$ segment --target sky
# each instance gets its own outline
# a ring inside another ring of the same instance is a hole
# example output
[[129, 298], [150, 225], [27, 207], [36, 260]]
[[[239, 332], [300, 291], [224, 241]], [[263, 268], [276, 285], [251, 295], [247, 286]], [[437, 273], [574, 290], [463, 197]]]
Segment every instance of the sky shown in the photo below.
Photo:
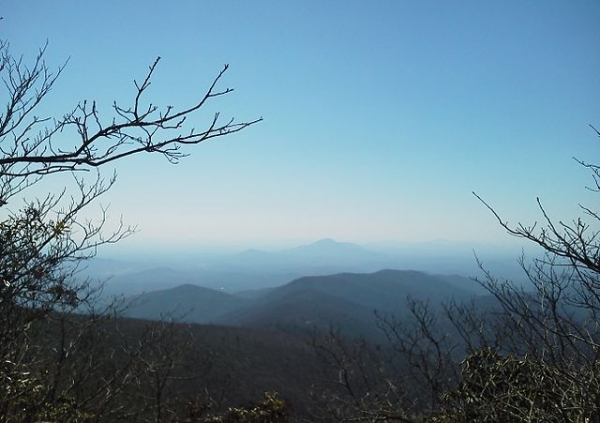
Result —
[[64, 73], [39, 112], [58, 117], [83, 100], [96, 100], [104, 119], [110, 122], [112, 101], [130, 105], [135, 94], [133, 79], [141, 79], [157, 56], [162, 57], [146, 99], [156, 105], [186, 107], [201, 96], [225, 63], [230, 65], [219, 87], [236, 90], [212, 103], [189, 123], [200, 127], [216, 111], [240, 121], [262, 117], [264, 121], [239, 133], [186, 149], [189, 156], [174, 167], [161, 157], [145, 155], [125, 160], [103, 170], [109, 175], [116, 169], [119, 181], [101, 200], [115, 219], [122, 215], [126, 223], [137, 225], [139, 233], [123, 242], [123, 249], [190, 247], [257, 247], [294, 245], [328, 237], [341, 241], [363, 243], [448, 241], [452, 242], [502, 244], [512, 240], [471, 192], [479, 194], [510, 222], [532, 223], [541, 218], [535, 202], [538, 196], [552, 216], [569, 221], [579, 215], [578, 204], [598, 207], [598, 196], [584, 188], [592, 183], [589, 174], [574, 162], [573, 157], [598, 162], [599, 141], [589, 125], [600, 127], [600, 1], [341, 1], [146, 1], [6, 0], [1, 13], [0, 36], [9, 40], [13, 54], [30, 58], [48, 41], [46, 60], [54, 69], [68, 59]]

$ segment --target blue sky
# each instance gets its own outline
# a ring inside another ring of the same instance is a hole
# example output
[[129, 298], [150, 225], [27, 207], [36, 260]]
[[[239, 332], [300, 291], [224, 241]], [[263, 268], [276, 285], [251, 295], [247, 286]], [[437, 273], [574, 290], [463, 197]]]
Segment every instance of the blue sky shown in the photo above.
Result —
[[158, 105], [189, 105], [199, 96], [226, 62], [231, 66], [220, 86], [236, 88], [232, 94], [213, 103], [194, 123], [198, 126], [215, 111], [244, 121], [263, 116], [265, 121], [236, 135], [188, 149], [191, 155], [175, 167], [158, 157], [137, 157], [117, 164], [118, 184], [101, 202], [110, 205], [113, 218], [122, 213], [126, 222], [138, 225], [139, 233], [122, 244], [130, 248], [169, 248], [173, 246], [246, 246], [291, 245], [327, 237], [358, 243], [443, 240], [479, 243], [504, 243], [510, 240], [471, 193], [475, 190], [512, 222], [533, 223], [538, 217], [535, 200], [538, 195], [553, 215], [567, 220], [578, 215], [577, 203], [598, 206], [598, 197], [584, 189], [591, 179], [573, 162], [573, 155], [593, 162], [598, 156], [598, 141], [587, 124], [600, 125], [600, 3], [593, 1], [321, 1], [104, 1], [100, 2], [13, 0], [4, 5], [0, 33], [11, 41], [13, 52], [30, 57], [48, 39], [48, 62], [55, 66], [70, 57], [64, 74], [42, 111], [59, 116], [81, 100], [97, 100], [108, 121], [113, 100], [125, 102], [133, 97], [133, 78], [141, 78], [156, 56], [163, 57], [147, 99]]

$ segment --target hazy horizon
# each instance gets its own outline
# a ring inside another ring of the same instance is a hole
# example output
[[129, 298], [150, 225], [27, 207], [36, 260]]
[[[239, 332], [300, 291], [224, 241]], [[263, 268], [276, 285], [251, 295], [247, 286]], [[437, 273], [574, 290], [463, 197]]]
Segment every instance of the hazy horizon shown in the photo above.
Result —
[[[70, 60], [56, 86], [38, 110], [40, 115], [61, 116], [83, 100], [96, 100], [102, 120], [111, 121], [113, 100], [129, 106], [135, 93], [133, 80], [143, 78], [157, 56], [162, 58], [145, 101], [161, 106], [187, 107], [200, 97], [226, 62], [231, 66], [218, 87], [236, 90], [211, 104], [188, 124], [200, 128], [217, 111], [240, 122], [262, 117], [265, 121], [231, 136], [184, 150], [189, 156], [173, 167], [162, 158], [145, 155], [124, 160], [115, 169], [119, 176], [115, 187], [99, 201], [109, 208], [111, 225], [122, 215], [126, 223], [138, 225], [139, 233], [118, 246], [108, 246], [102, 254], [181, 248], [242, 250], [291, 247], [326, 238], [366, 245], [395, 242], [424, 243], [435, 241], [480, 245], [516, 245], [484, 205], [471, 194], [475, 190], [509, 222], [532, 224], [541, 217], [535, 200], [538, 196], [552, 217], [569, 221], [581, 214], [578, 205], [597, 201], [586, 187], [592, 179], [573, 159], [597, 156], [597, 138], [588, 125], [600, 126], [600, 83], [597, 77], [600, 3], [563, 1], [533, 2], [404, 2], [391, 0], [376, 2], [183, 1], [174, 3], [66, 0], [62, 2], [13, 1], [5, 5], [0, 23], [16, 57], [32, 58], [48, 39], [47, 60], [51, 70]], [[85, 211], [85, 218], [98, 219], [100, 205]], [[62, 186], [62, 178], [49, 176], [46, 182], [54, 188]], [[28, 194], [47, 195], [41, 185]], [[14, 203], [5, 208], [15, 210], [22, 205]]]
[[421, 242], [386, 241], [371, 243], [364, 243], [328, 238], [314, 240], [304, 241], [300, 240], [277, 243], [255, 243], [215, 245], [211, 244], [184, 245], [178, 244], [147, 244], [142, 248], [134, 243], [130, 244], [126, 240], [114, 245], [106, 246], [98, 252], [97, 258], [114, 260], [153, 263], [159, 266], [179, 266], [186, 262], [189, 268], [190, 263], [202, 264], [197, 259], [229, 258], [235, 262], [235, 257], [254, 252], [270, 254], [281, 254], [301, 248], [312, 247], [324, 242], [332, 242], [335, 248], [346, 245], [363, 249], [365, 253], [375, 253], [391, 259], [404, 258], [415, 258], [424, 259], [431, 258], [456, 260], [458, 264], [469, 263], [476, 266], [475, 254], [484, 259], [499, 259], [516, 262], [519, 256], [524, 253], [531, 258], [541, 250], [523, 240], [513, 239], [503, 243], [478, 243], [442, 240], [420, 241]]

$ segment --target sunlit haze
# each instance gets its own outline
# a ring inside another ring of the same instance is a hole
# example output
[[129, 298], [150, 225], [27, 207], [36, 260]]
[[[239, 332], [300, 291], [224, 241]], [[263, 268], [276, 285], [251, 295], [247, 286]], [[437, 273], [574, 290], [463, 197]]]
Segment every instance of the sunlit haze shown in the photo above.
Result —
[[478, 244], [504, 244], [511, 241], [473, 191], [481, 196], [511, 222], [532, 223], [539, 218], [535, 197], [539, 197], [552, 215], [569, 220], [578, 215], [578, 203], [590, 204], [598, 199], [585, 188], [592, 179], [572, 158], [596, 159], [599, 141], [589, 125], [600, 126], [600, 1], [487, 2], [477, 1], [177, 1], [12, 1], [3, 6], [0, 30], [10, 41], [13, 53], [31, 59], [48, 40], [47, 62], [54, 69], [68, 59], [66, 70], [39, 112], [60, 117], [82, 100], [97, 100], [102, 119], [112, 120], [112, 102], [131, 103], [136, 91], [132, 80], [143, 78], [157, 56], [162, 58], [146, 100], [160, 106], [189, 106], [200, 97], [226, 62], [230, 67], [219, 86], [236, 91], [213, 102], [188, 125], [200, 127], [219, 110], [223, 119], [250, 120], [261, 117], [265, 120], [239, 133], [189, 148], [189, 156], [175, 166], [158, 156], [140, 156], [117, 163], [118, 184], [101, 199], [114, 220], [122, 214], [125, 222], [137, 225], [140, 232], [123, 242], [121, 249], [155, 249], [179, 247], [234, 248], [291, 246], [324, 238], [367, 244], [442, 240]]

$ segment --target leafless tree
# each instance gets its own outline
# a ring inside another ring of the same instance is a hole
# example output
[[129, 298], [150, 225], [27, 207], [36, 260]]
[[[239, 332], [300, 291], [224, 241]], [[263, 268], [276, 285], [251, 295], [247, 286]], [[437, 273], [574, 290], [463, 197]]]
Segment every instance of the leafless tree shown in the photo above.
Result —
[[[408, 300], [406, 316], [379, 316], [379, 323], [399, 361], [403, 363], [402, 379], [388, 367], [379, 377], [395, 386], [402, 386], [398, 380], [411, 380], [412, 394], [421, 400], [413, 413], [406, 412], [412, 409], [400, 400], [367, 404], [364, 395], [353, 400], [354, 408], [335, 407], [334, 401], [329, 403], [341, 416], [340, 421], [370, 421], [367, 413], [359, 413], [355, 410], [368, 410], [374, 416], [378, 407], [390, 415], [419, 415], [429, 421], [484, 422], [600, 422], [600, 264], [600, 215], [592, 208], [581, 205], [582, 216], [568, 223], [555, 220], [537, 198], [542, 221], [528, 226], [520, 223], [512, 225], [502, 219], [500, 213], [478, 195], [474, 194], [510, 235], [526, 239], [541, 248], [541, 255], [527, 259], [522, 255], [519, 262], [527, 279], [525, 284], [499, 278], [488, 270], [482, 261], [477, 258], [482, 274], [474, 279], [487, 291], [487, 295], [466, 302], [451, 300], [440, 306], [419, 300]], [[579, 164], [592, 171], [593, 184], [590, 190], [600, 193], [600, 166], [577, 159]], [[352, 392], [359, 384], [349, 379], [347, 391]], [[340, 367], [347, 362], [338, 360], [332, 364]], [[329, 346], [329, 354], [337, 350]], [[337, 353], [338, 358], [348, 355]]]
[[[51, 410], [68, 409], [66, 402], [77, 400], [77, 408], [87, 402], [96, 404], [100, 413], [124, 384], [138, 380], [131, 374], [120, 374], [117, 368], [111, 377], [96, 385], [98, 391], [83, 399], [74, 394], [75, 387], [63, 384], [67, 378], [74, 382], [97, 375], [97, 366], [109, 364], [110, 356], [95, 362], [100, 346], [91, 342], [103, 332], [94, 331], [118, 310], [119, 304], [100, 305], [95, 287], [79, 273], [81, 263], [94, 256], [99, 246], [117, 242], [133, 233], [135, 228], [120, 224], [108, 231], [106, 210], [101, 208], [96, 222], [82, 218], [80, 214], [115, 184], [115, 175], [104, 176], [101, 171], [106, 165], [143, 153], [163, 155], [169, 163], [176, 163], [188, 154], [182, 148], [236, 133], [262, 120], [236, 122], [233, 118], [223, 120], [219, 113], [211, 114], [205, 126], [195, 126], [208, 104], [234, 91], [219, 86], [228, 68], [224, 66], [193, 105], [186, 107], [159, 107], [148, 100], [152, 78], [161, 58], [156, 59], [142, 80], [135, 80], [130, 105], [112, 104], [112, 118], [104, 119], [96, 102], [84, 100], [60, 117], [44, 117], [37, 114], [41, 104], [51, 93], [57, 80], [65, 71], [66, 63], [53, 70], [45, 61], [47, 45], [43, 47], [31, 61], [12, 53], [8, 40], [0, 40], [0, 72], [3, 82], [5, 105], [0, 114], [0, 413], [4, 421], [18, 421], [45, 417]], [[44, 181], [50, 181], [56, 174], [69, 175], [74, 184], [66, 185], [64, 177], [56, 180], [62, 187], [41, 198], [32, 198], [30, 189]], [[154, 372], [158, 389], [170, 376], [168, 362], [146, 362], [144, 372]], [[141, 351], [134, 348], [122, 357], [139, 358], [132, 370], [145, 360]], [[87, 313], [86, 319], [74, 318], [72, 312]], [[155, 410], [161, 414], [160, 398], [156, 398]], [[51, 340], [43, 334], [55, 334]], [[17, 197], [26, 197], [22, 204]], [[97, 401], [104, 395], [106, 401]]]
[[406, 374], [404, 363], [398, 360], [396, 352], [388, 348], [379, 348], [362, 339], [348, 338], [338, 329], [331, 328], [327, 333], [315, 332], [311, 338], [311, 343], [323, 366], [321, 375], [313, 387], [311, 394], [313, 404], [312, 421], [369, 422], [384, 422], [393, 421], [409, 423], [414, 421], [415, 398], [412, 394], [412, 383], [411, 376]]

